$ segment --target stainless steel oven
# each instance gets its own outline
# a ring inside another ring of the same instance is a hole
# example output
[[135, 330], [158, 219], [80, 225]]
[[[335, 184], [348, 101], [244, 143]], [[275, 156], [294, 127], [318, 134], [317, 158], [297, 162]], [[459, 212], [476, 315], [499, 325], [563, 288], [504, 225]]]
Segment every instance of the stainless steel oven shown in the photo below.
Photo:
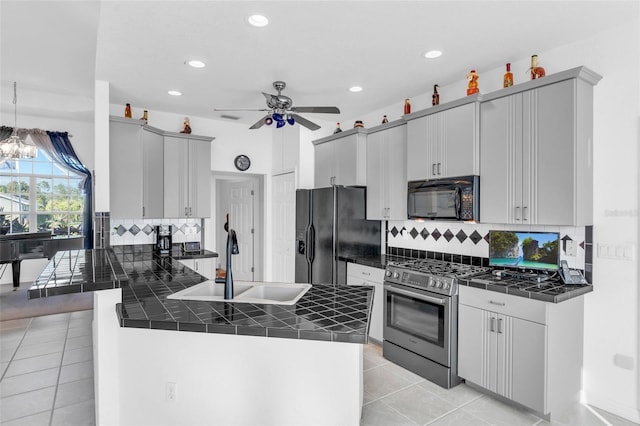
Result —
[[439, 261], [422, 259], [401, 263], [391, 263], [385, 272], [384, 293], [385, 303], [384, 308], [383, 353], [384, 357], [445, 388], [453, 387], [460, 382], [457, 372], [457, 292], [457, 277], [474, 275], [478, 273], [485, 272], [487, 268], [459, 265]]

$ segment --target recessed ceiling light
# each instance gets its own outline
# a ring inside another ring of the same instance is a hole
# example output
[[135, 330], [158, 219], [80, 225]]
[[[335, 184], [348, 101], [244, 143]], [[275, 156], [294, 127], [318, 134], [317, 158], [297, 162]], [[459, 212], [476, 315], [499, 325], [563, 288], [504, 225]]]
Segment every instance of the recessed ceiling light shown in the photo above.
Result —
[[176, 96], [181, 96], [182, 94], [182, 92], [174, 90], [169, 90], [168, 93], [169, 95]]
[[265, 16], [257, 14], [253, 15], [251, 15], [248, 19], [249, 24], [256, 27], [263, 27], [267, 25], [268, 25], [269, 21], [268, 20]]
[[438, 50], [432, 50], [430, 51], [429, 51], [424, 54], [425, 58], [431, 59], [440, 57], [442, 54], [442, 52]]
[[189, 60], [185, 62], [185, 63], [194, 68], [203, 68], [207, 65], [205, 63], [199, 60]]
[[356, 93], [356, 92], [360, 92], [364, 89], [362, 87], [358, 86], [354, 86], [349, 89], [349, 91]]

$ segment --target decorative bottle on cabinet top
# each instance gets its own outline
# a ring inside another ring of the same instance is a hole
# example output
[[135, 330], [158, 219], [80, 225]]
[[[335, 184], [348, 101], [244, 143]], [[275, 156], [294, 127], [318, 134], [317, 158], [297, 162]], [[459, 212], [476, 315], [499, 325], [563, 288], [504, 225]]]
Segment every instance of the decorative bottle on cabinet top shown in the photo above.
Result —
[[148, 122], [148, 111], [146, 110], [143, 111], [143, 115], [140, 119]]
[[479, 79], [479, 77], [477, 73], [476, 70], [471, 70], [467, 75], [466, 77], [468, 81], [468, 82], [467, 96], [475, 94], [480, 92], [479, 91], [477, 80]]
[[510, 69], [510, 63], [506, 63], [506, 73], [504, 74], [503, 87], [506, 88], [512, 86], [513, 86], [513, 75]]
[[535, 54], [531, 56], [531, 66], [530, 68], [531, 80], [546, 76], [545, 75], [545, 71], [543, 67], [538, 66], [538, 56], [539, 55]]
[[406, 115], [411, 113], [411, 107], [410, 100], [408, 97], [406, 100], [405, 98], [404, 109], [404, 114]]
[[439, 104], [439, 98], [438, 87], [440, 87], [436, 84], [434, 86], [432, 98], [432, 106], [440, 105]]
[[340, 126], [340, 122], [337, 122], [336, 128], [335, 129], [333, 133], [334, 134], [336, 134], [342, 132], [342, 130]]
[[127, 103], [125, 107], [125, 109], [124, 114], [125, 118], [132, 118], [132, 114], [131, 107], [129, 103]]

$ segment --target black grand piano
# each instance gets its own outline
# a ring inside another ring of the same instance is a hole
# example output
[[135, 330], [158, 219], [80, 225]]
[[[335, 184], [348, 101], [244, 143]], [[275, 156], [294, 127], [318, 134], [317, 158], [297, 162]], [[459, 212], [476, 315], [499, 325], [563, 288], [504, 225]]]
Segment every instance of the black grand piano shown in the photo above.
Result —
[[0, 264], [12, 263], [13, 285], [14, 289], [19, 286], [20, 278], [20, 269], [21, 261], [27, 259], [44, 258], [51, 259], [56, 252], [60, 250], [66, 250], [83, 249], [84, 237], [56, 237], [49, 231], [43, 232], [29, 232], [0, 235]]

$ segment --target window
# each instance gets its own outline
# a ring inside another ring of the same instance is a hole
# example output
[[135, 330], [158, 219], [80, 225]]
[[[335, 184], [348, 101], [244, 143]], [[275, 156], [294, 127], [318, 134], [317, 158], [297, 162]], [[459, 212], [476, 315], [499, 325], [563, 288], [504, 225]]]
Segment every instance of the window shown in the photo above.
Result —
[[82, 217], [84, 197], [81, 188], [82, 177], [59, 166], [40, 148], [37, 157], [30, 159], [8, 159], [0, 165], [0, 234], [23, 232], [49, 231], [58, 236], [71, 236], [82, 235]]

